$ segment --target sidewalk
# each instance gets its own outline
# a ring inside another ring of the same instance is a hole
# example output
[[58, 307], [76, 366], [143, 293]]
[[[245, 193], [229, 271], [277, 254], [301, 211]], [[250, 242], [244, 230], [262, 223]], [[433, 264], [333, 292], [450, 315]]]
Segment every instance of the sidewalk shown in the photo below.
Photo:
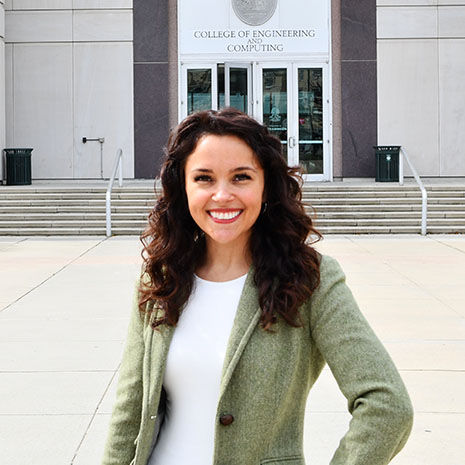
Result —
[[[0, 238], [0, 463], [7, 465], [99, 465], [115, 392], [117, 372], [127, 328], [132, 290], [140, 265], [140, 244], [137, 237], [91, 238]], [[337, 258], [348, 276], [348, 282], [366, 316], [398, 366], [412, 398], [416, 414], [413, 432], [404, 450], [391, 463], [395, 465], [465, 465], [465, 395], [465, 236], [328, 236], [316, 248]], [[311, 392], [305, 432], [305, 449], [307, 465], [327, 465], [351, 418], [346, 412], [346, 402], [327, 367]]]

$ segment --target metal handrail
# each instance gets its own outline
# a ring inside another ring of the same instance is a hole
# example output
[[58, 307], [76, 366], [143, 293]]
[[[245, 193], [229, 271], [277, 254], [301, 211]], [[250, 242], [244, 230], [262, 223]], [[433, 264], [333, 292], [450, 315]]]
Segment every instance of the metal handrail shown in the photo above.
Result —
[[410, 168], [416, 181], [421, 189], [422, 199], [422, 209], [421, 232], [422, 235], [426, 235], [427, 231], [427, 192], [421, 180], [411, 162], [404, 148], [400, 147], [400, 152], [402, 156], [399, 157], [399, 184], [403, 185], [404, 181], [403, 158], [404, 156]]
[[109, 181], [106, 193], [106, 236], [111, 238], [111, 196], [113, 184], [115, 180], [117, 169], [119, 172], [119, 187], [122, 187], [123, 183], [122, 160], [123, 153], [121, 147], [117, 151], [113, 170], [112, 175]]

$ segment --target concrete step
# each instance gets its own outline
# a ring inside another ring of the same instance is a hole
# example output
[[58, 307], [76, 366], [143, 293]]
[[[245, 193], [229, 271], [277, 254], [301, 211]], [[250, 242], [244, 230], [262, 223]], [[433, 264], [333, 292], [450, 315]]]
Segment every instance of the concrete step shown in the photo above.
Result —
[[[49, 227], [35, 228], [31, 228], [27, 227], [23, 228], [0, 228], [0, 236], [61, 236], [75, 235], [98, 236], [106, 236], [106, 231], [105, 227], [98, 227], [96, 228], [83, 226], [79, 228], [68, 228], [58, 229]], [[135, 231], [129, 235], [139, 235], [138, 231]]]
[[318, 229], [323, 235], [330, 234], [420, 234], [422, 229], [418, 226], [394, 226], [386, 225], [384, 226], [358, 227], [354, 226], [350, 227], [340, 226], [324, 227]]
[[[32, 205], [18, 207], [13, 205], [4, 206], [0, 202], [0, 214], [4, 214], [20, 212], [26, 214], [41, 213], [46, 214], [61, 213], [76, 213], [105, 214], [105, 205], [101, 204], [95, 205], [65, 205], [61, 204], [51, 205]], [[421, 211], [421, 203], [411, 204], [389, 204], [376, 203], [372, 204], [359, 204], [355, 205], [347, 204], [340, 204], [332, 205], [322, 204], [317, 206], [317, 211], [323, 213], [328, 213], [341, 211], [346, 212], [402, 212]], [[111, 213], [127, 213], [148, 214], [154, 205], [144, 205], [140, 206], [130, 205], [116, 205], [112, 204]], [[428, 212], [439, 211], [465, 211], [465, 204], [452, 204], [436, 203], [428, 205]], [[311, 211], [311, 207], [307, 208]]]
[[[60, 236], [75, 235], [98, 236], [105, 236], [106, 232], [104, 227], [98, 228], [80, 227], [82, 228], [65, 228], [58, 230], [54, 228], [4, 228], [0, 229], [0, 235], [9, 236]], [[420, 234], [421, 230], [420, 226], [398, 226], [386, 225], [384, 226], [351, 226], [342, 226], [320, 227], [319, 230], [323, 235], [328, 234]], [[428, 228], [428, 234], [465, 234], [465, 227], [461, 226], [450, 227], [446, 226], [432, 226]], [[139, 236], [143, 229], [131, 228], [112, 228], [112, 235], [124, 235]]]
[[[328, 227], [320, 228], [319, 230], [323, 235], [328, 234], [421, 234], [421, 227], [403, 226], [393, 226], [387, 225], [378, 227], [373, 226], [369, 227]], [[427, 234], [465, 234], [465, 227], [455, 227], [434, 226], [428, 227]]]
[[[12, 193], [2, 194], [0, 190], [0, 202], [11, 200], [33, 200], [39, 198], [42, 200], [57, 201], [80, 200], [105, 200], [106, 198], [105, 192], [99, 193], [90, 193], [86, 192], [74, 193], [50, 193], [46, 192], [42, 193]], [[140, 199], [151, 200], [153, 201], [156, 197], [152, 191], [152, 193], [146, 192], [148, 193], [127, 192], [117, 193], [112, 192], [111, 200], [125, 199], [124, 200]]]
[[[87, 227], [105, 227], [105, 218], [87, 218], [83, 226], [83, 220], [79, 218], [75, 219], [59, 217], [55, 218], [47, 217], [49, 218], [24, 219], [20, 218], [12, 219], [6, 219], [2, 218], [0, 221], [0, 229], [5, 228], [56, 228], [56, 229], [86, 226]], [[325, 227], [342, 225], [349, 226], [382, 226], [386, 225], [411, 226], [419, 225], [421, 218], [419, 217], [397, 218], [376, 217], [372, 218], [361, 217], [335, 218], [318, 218], [314, 219], [316, 225]], [[136, 219], [118, 218], [112, 218], [112, 229], [123, 227], [143, 228], [148, 223], [145, 218]], [[435, 226], [447, 225], [452, 226], [465, 226], [464, 217], [458, 218], [428, 218], [428, 225]]]
[[[379, 198], [377, 197], [400, 198], [404, 197], [411, 198], [421, 198], [421, 191], [398, 191], [400, 192], [372, 191], [354, 192], [349, 190], [342, 192], [303, 192], [303, 199], [322, 198], [343, 198], [347, 196], [351, 196], [359, 198]], [[465, 199], [465, 191], [445, 191], [443, 192], [428, 192], [428, 198], [451, 198], [453, 197]]]
[[[412, 211], [416, 211], [421, 212], [421, 203], [405, 205], [394, 204], [386, 205], [381, 204], [359, 205], [324, 205], [318, 206], [317, 211], [320, 212], [335, 212], [342, 211], [365, 212], [404, 212], [408, 213]], [[428, 205], [428, 212], [435, 211], [448, 211], [452, 210], [457, 211], [464, 211], [465, 205], [459, 204], [446, 204], [438, 203], [434, 204]]]
[[[341, 211], [335, 212], [327, 212], [321, 211], [317, 212], [317, 218], [324, 220], [334, 218], [334, 219], [357, 218], [377, 218], [390, 220], [393, 219], [404, 218], [407, 216], [410, 218], [421, 218], [421, 213], [420, 209], [415, 211], [403, 212], [388, 212], [384, 211], [376, 212], [358, 212], [360, 211], [346, 212]], [[461, 211], [450, 211], [446, 212], [436, 211], [432, 211], [428, 212], [428, 219], [439, 219], [443, 218], [452, 219], [461, 219], [465, 221], [465, 210]]]
[[[392, 192], [383, 190], [365, 191], [354, 191], [350, 190], [342, 191], [329, 191], [307, 190], [303, 192], [303, 199], [343, 199], [349, 196], [360, 199], [367, 198], [421, 198], [421, 191], [397, 190]], [[13, 201], [31, 201], [39, 199], [45, 201], [100, 200], [105, 200], [105, 192], [93, 193], [85, 191], [68, 193], [64, 192], [46, 192], [2, 193], [0, 188], [0, 202]], [[112, 192], [112, 200], [148, 200], [153, 202], [157, 197], [153, 192], [137, 192], [128, 191], [124, 192]], [[429, 192], [428, 198], [460, 198], [465, 200], [465, 190], [459, 191], [439, 191]]]
[[[347, 197], [331, 199], [326, 198], [322, 199], [303, 199], [308, 206], [337, 205], [374, 205], [378, 204], [387, 205], [417, 205], [421, 204], [421, 198], [393, 198], [387, 197], [365, 198], [353, 197], [347, 196]], [[33, 200], [7, 200], [0, 202], [3, 207], [15, 207], [19, 208], [32, 207], [52, 207], [61, 205], [72, 206], [105, 207], [105, 199], [88, 199], [61, 201], [49, 201], [41, 199]], [[145, 206], [152, 207], [156, 201], [148, 199], [132, 199], [134, 200], [115, 199], [112, 203], [112, 207], [128, 206], [135, 207]], [[449, 198], [434, 198], [428, 199], [428, 205], [441, 204], [465, 205], [465, 198], [455, 197]]]
[[[56, 206], [60, 205], [75, 206], [90, 206], [88, 207], [96, 206], [105, 207], [106, 203], [104, 198], [100, 199], [84, 199], [78, 200], [76, 199], [64, 201], [51, 201], [45, 200], [41, 199], [21, 200], [6, 200], [0, 203], [4, 206], [22, 207], [35, 206]], [[122, 205], [153, 206], [156, 200], [144, 199], [124, 200], [116, 199], [111, 202], [112, 206]]]
[[[398, 182], [359, 184], [361, 183], [342, 182], [334, 181], [336, 182], [313, 182], [304, 184], [302, 190], [305, 191], [342, 191], [346, 190], [355, 191], [375, 191], [379, 190], [392, 191], [405, 190], [416, 191], [420, 191], [419, 186], [415, 183], [408, 182], [401, 186]], [[85, 191], [88, 192], [105, 193], [107, 189], [107, 184], [103, 184], [99, 186], [61, 184], [55, 185], [43, 185], [33, 184], [29, 186], [16, 186], [0, 185], [0, 192], [12, 192], [19, 193], [40, 192], [63, 193], [77, 193]], [[124, 183], [121, 188], [115, 183], [111, 192], [154, 192], [154, 182], [150, 181], [146, 181], [140, 185], [128, 183]], [[427, 191], [449, 191], [460, 190], [465, 191], [465, 177], [461, 183], [448, 183], [447, 179], [443, 183], [427, 184], [425, 186]], [[160, 191], [158, 183], [155, 190]]]
[[[61, 221], [106, 221], [105, 211], [97, 212], [22, 212], [17, 212], [17, 210], [11, 210], [10, 212], [2, 213], [0, 217], [0, 221]], [[348, 212], [343, 210], [329, 212], [322, 209], [316, 212], [316, 216], [319, 220], [342, 219], [374, 219], [387, 220], [402, 219], [407, 216], [410, 218], [421, 218], [421, 210], [417, 209], [414, 211], [396, 211], [390, 212], [381, 210], [379, 211], [352, 211]], [[124, 212], [117, 211], [112, 212], [112, 222], [125, 220], [128, 221], [146, 221], [149, 211], [147, 210], [137, 212], [128, 210]], [[429, 219], [461, 219], [465, 221], [465, 209], [462, 211], [429, 211], [428, 216]], [[313, 217], [313, 211], [308, 213]]]
[[[414, 226], [421, 225], [421, 217], [416, 218], [398, 218], [389, 220], [385, 218], [343, 218], [315, 219], [314, 223], [318, 229], [320, 224], [325, 227], [336, 226], [342, 225], [343, 226]], [[461, 226], [465, 227], [465, 222], [463, 218], [434, 218], [427, 221], [428, 226]]]

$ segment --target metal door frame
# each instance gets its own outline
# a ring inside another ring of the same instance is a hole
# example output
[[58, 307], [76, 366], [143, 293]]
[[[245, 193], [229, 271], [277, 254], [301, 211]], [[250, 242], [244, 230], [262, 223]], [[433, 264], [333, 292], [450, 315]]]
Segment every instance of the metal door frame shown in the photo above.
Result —
[[230, 106], [230, 68], [242, 68], [247, 70], [247, 99], [248, 115], [252, 116], [254, 115], [253, 104], [254, 95], [253, 90], [253, 75], [252, 62], [241, 62], [229, 61], [224, 63], [225, 94], [225, 106]]
[[188, 107], [187, 102], [188, 97], [187, 80], [187, 70], [204, 69], [211, 69], [211, 92], [212, 110], [218, 110], [218, 83], [217, 62], [213, 63], [211, 62], [193, 62], [191, 63], [181, 63], [179, 94], [180, 95], [178, 111], [180, 121], [184, 119], [187, 115], [187, 111]]
[[329, 97], [330, 93], [329, 82], [329, 68], [327, 62], [294, 61], [292, 64], [292, 88], [293, 96], [292, 103], [293, 107], [292, 130], [290, 130], [290, 134], [297, 142], [294, 156], [298, 164], [299, 153], [298, 132], [298, 68], [313, 69], [322, 69], [322, 75], [323, 124], [323, 173], [319, 174], [304, 174], [303, 176], [305, 181], [323, 181], [332, 180], [331, 172], [332, 164], [330, 159], [332, 151], [330, 132], [330, 102]]

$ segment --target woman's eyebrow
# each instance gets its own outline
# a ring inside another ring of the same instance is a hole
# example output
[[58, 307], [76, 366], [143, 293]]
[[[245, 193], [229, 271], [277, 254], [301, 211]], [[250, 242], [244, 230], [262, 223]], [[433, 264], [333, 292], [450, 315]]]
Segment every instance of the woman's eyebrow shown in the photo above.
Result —
[[[228, 171], [233, 172], [244, 171], [248, 170], [251, 171], [256, 172], [256, 169], [250, 166], [242, 166], [234, 168], [233, 168]], [[212, 173], [213, 171], [212, 169], [202, 168], [195, 168], [190, 171], [193, 172]]]
[[248, 170], [256, 172], [256, 169], [250, 166], [242, 166], [240, 167], [234, 168], [229, 171], [232, 172]]

